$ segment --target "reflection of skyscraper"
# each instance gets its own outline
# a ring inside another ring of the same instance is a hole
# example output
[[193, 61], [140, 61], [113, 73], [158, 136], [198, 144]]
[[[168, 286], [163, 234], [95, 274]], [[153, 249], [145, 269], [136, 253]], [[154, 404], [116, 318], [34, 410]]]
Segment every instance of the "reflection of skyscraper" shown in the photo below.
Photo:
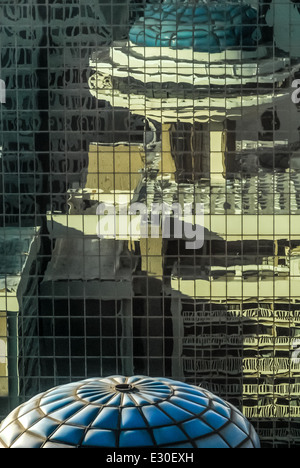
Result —
[[38, 306], [38, 285], [40, 269], [38, 257], [41, 241], [39, 228], [29, 227], [7, 227], [0, 229], [0, 251], [1, 255], [0, 278], [0, 384], [0, 410], [3, 415], [19, 403], [24, 396], [36, 393], [39, 389], [39, 383], [37, 377], [39, 370]]
[[[1, 34], [1, 74], [0, 78], [4, 81], [6, 89], [6, 100], [1, 105], [1, 194], [2, 202], [0, 207], [1, 213], [0, 225], [30, 226], [36, 223], [35, 216], [39, 214], [39, 201], [38, 194], [42, 192], [43, 178], [37, 151], [38, 132], [42, 129], [39, 111], [39, 99], [38, 90], [40, 86], [39, 70], [40, 66], [40, 46], [43, 35], [43, 25], [38, 6], [30, 2], [19, 2], [18, 5], [2, 4], [0, 8], [2, 21]], [[30, 22], [31, 27], [24, 28], [24, 21]]]

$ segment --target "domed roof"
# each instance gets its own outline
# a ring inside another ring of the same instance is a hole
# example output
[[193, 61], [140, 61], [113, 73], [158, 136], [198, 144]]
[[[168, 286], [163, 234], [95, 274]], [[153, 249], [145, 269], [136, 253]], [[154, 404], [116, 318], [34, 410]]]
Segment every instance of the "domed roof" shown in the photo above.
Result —
[[162, 378], [112, 376], [107, 378], [94, 378], [57, 387], [37, 396], [14, 410], [0, 425], [0, 448], [93, 448], [97, 447], [114, 448], [137, 447], [192, 448], [258, 448], [260, 444], [255, 430], [237, 409], [206, 390], [180, 382]]

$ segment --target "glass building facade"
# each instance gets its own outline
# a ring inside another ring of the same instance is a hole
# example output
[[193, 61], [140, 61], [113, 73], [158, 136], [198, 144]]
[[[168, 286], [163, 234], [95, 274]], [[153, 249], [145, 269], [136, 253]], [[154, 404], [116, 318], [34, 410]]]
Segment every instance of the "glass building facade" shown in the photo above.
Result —
[[[0, 0], [0, 419], [29, 398], [52, 387], [89, 378], [113, 375], [142, 375], [166, 377], [206, 388], [238, 407], [254, 426], [265, 448], [298, 447], [300, 443], [300, 104], [300, 5], [292, 0], [205, 1], [77, 0]], [[192, 206], [189, 217], [180, 224], [187, 208]], [[202, 215], [196, 223], [198, 206]], [[167, 210], [155, 216], [158, 208]]]

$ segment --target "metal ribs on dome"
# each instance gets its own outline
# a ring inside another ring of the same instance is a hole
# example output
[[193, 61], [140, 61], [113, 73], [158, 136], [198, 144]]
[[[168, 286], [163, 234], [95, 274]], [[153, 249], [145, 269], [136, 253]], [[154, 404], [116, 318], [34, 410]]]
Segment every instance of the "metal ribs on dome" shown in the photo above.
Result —
[[33, 398], [13, 411], [0, 425], [0, 448], [118, 448], [141, 447], [182, 448], [257, 448], [261, 445], [253, 427], [237, 409], [206, 390], [180, 382], [162, 378], [112, 376], [107, 378], [98, 378], [72, 383], [52, 389]]

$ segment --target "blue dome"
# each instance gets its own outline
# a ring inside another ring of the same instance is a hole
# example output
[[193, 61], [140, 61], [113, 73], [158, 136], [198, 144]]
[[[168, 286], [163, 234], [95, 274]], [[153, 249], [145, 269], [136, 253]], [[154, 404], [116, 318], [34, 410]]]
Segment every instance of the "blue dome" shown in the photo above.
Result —
[[107, 378], [94, 378], [58, 387], [37, 396], [14, 410], [0, 425], [0, 448], [116, 448], [139, 447], [183, 448], [259, 448], [261, 444], [253, 427], [237, 409], [206, 390], [180, 382], [162, 378], [112, 376]]
[[258, 11], [249, 5], [241, 5], [235, 0], [226, 3], [215, 1], [208, 2], [201, 0], [185, 0], [181, 1], [165, 0], [162, 3], [158, 2], [147, 4], [144, 12], [144, 16], [138, 19], [131, 28], [129, 35], [130, 41], [139, 46], [162, 47], [169, 47], [177, 49], [193, 48], [196, 52], [219, 52], [229, 49], [243, 49], [256, 48], [261, 38], [261, 30], [258, 26], [259, 22]]

